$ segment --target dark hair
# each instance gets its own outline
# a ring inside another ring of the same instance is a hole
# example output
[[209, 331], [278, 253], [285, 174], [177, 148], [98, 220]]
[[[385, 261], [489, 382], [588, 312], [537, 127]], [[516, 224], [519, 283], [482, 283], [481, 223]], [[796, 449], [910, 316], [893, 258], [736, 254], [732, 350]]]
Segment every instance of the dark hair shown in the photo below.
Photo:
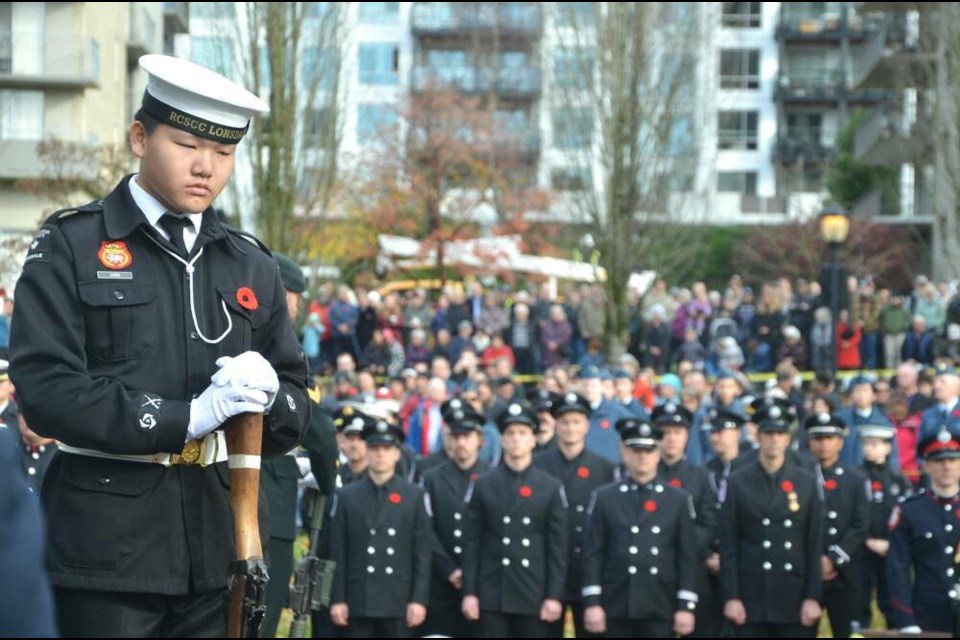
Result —
[[141, 107], [134, 115], [134, 120], [141, 122], [147, 135], [152, 135], [161, 122], [158, 119], [148, 113]]

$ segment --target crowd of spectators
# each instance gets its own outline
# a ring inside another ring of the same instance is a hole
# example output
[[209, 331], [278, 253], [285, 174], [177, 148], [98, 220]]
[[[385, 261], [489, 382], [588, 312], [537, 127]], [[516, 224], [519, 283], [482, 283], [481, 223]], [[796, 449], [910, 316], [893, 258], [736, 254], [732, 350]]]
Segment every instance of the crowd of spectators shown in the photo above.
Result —
[[[711, 376], [723, 371], [770, 372], [787, 359], [800, 371], [828, 369], [833, 347], [840, 370], [894, 369], [905, 359], [928, 365], [938, 356], [960, 357], [960, 300], [954, 287], [944, 283], [936, 285], [921, 275], [909, 292], [876, 287], [871, 278], [850, 278], [839, 298], [842, 307], [835, 324], [818, 283], [784, 278], [762, 283], [756, 292], [737, 276], [732, 276], [724, 290], [710, 290], [700, 281], [688, 288], [669, 287], [667, 281], [658, 278], [641, 299], [632, 299], [629, 335], [623, 347], [642, 366], [662, 375], [684, 360]], [[605, 297], [600, 284], [570, 286], [556, 297], [546, 284], [534, 291], [506, 286], [485, 288], [476, 281], [465, 291], [459, 283], [434, 292], [418, 289], [381, 295], [374, 291], [328, 283], [321, 288], [302, 325], [302, 345], [314, 374], [332, 373], [339, 354], [349, 353], [360, 367], [378, 375], [395, 376], [407, 368], [428, 365], [437, 355], [446, 359], [455, 370], [506, 359], [510, 373], [539, 374], [555, 366], [603, 366], [605, 353]]]

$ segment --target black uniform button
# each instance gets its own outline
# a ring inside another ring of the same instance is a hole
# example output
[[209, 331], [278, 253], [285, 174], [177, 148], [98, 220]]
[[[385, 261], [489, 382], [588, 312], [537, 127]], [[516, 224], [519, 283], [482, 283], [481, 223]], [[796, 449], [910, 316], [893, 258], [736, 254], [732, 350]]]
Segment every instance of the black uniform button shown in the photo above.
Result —
[[190, 336], [191, 340], [195, 341], [199, 340], [199, 336], [197, 332], [193, 330], [190, 334]]
[[101, 476], [98, 481], [100, 485], [104, 486], [110, 483], [111, 479], [107, 476]]

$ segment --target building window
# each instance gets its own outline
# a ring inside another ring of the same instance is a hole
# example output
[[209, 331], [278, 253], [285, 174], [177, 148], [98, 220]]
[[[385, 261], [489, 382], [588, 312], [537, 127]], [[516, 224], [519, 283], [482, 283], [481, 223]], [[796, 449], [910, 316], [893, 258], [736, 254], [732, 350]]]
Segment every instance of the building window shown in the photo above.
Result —
[[560, 191], [584, 191], [592, 188], [592, 175], [590, 169], [586, 167], [566, 167], [564, 168], [556, 168], [551, 171], [551, 186], [553, 190]]
[[398, 85], [399, 73], [399, 46], [394, 43], [364, 43], [359, 45], [359, 79], [361, 84], [382, 85]]
[[41, 140], [44, 135], [44, 91], [0, 90], [0, 140]]
[[234, 79], [235, 59], [232, 40], [224, 37], [190, 36], [190, 59], [196, 63], [209, 68], [229, 78]]
[[758, 127], [758, 111], [719, 111], [718, 116], [718, 149], [723, 150], [756, 150], [758, 139], [757, 131]]
[[222, 18], [233, 18], [235, 15], [235, 2], [195, 2], [190, 4], [190, 17], [219, 19]]
[[717, 191], [723, 193], [738, 193], [742, 195], [756, 195], [757, 172], [718, 172], [717, 177]]
[[737, 28], [759, 28], [761, 25], [761, 2], [723, 2], [722, 24], [724, 27]]
[[564, 89], [586, 89], [591, 85], [594, 72], [595, 58], [595, 51], [591, 48], [561, 49], [554, 51], [554, 82], [557, 88]]
[[359, 20], [361, 24], [399, 24], [399, 2], [361, 2]]
[[382, 138], [398, 121], [398, 116], [395, 105], [387, 103], [358, 104], [357, 138], [359, 143], [369, 143]]
[[558, 27], [565, 27], [579, 29], [593, 27], [595, 23], [595, 2], [564, 2], [556, 4], [556, 23]]
[[787, 131], [787, 137], [792, 140], [820, 145], [822, 137], [822, 114], [814, 113], [792, 113], [786, 115]]
[[559, 149], [582, 149], [590, 146], [592, 138], [594, 124], [591, 110], [587, 108], [561, 109], [553, 109], [552, 115], [553, 129], [553, 145]]
[[756, 49], [732, 49], [721, 51], [720, 60], [720, 89], [759, 89], [759, 65], [760, 51]]

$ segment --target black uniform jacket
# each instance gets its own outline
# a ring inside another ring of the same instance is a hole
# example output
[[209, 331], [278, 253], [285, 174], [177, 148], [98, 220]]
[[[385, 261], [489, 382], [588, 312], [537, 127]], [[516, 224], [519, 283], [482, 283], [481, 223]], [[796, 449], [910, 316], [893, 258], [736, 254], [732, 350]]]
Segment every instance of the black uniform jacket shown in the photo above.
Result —
[[534, 455], [534, 465], [560, 480], [563, 485], [568, 502], [568, 524], [570, 555], [564, 598], [567, 602], [581, 600], [583, 562], [582, 560], [584, 531], [587, 519], [587, 510], [595, 490], [614, 481], [616, 466], [607, 459], [586, 449], [572, 459], [567, 459], [558, 446]]
[[825, 530], [823, 554], [831, 558], [837, 571], [837, 577], [824, 583], [824, 589], [861, 589], [862, 576], [861, 561], [865, 548], [864, 543], [868, 535], [870, 514], [869, 510], [868, 481], [859, 469], [837, 464], [829, 468], [819, 470], [822, 475], [825, 513], [824, 526]]
[[602, 605], [608, 618], [671, 621], [676, 610], [693, 611], [698, 600], [696, 589], [696, 572], [701, 559], [695, 540], [695, 511], [691, 497], [686, 491], [666, 485], [659, 480], [642, 486], [631, 478], [598, 490], [588, 520], [584, 557], [583, 594], [585, 606]]
[[[191, 400], [207, 388], [219, 357], [257, 350], [273, 365], [281, 384], [272, 412], [264, 420], [263, 455], [268, 458], [295, 447], [307, 425], [306, 367], [288, 315], [278, 269], [268, 252], [222, 224], [212, 208], [206, 211], [195, 247], [193, 314], [185, 266], [162, 249], [172, 247], [152, 229], [130, 195], [126, 178], [106, 199], [49, 217], [31, 245], [17, 289], [11, 345], [11, 372], [23, 413], [33, 430], [72, 446], [115, 454], [179, 453], [185, 445]], [[90, 457], [60, 452], [50, 465], [43, 489], [50, 538], [48, 568], [54, 584], [74, 588], [178, 594], [226, 587], [228, 566], [234, 558], [232, 517], [228, 497], [228, 465], [166, 467], [157, 464]], [[201, 339], [193, 317], [205, 337], [224, 340], [210, 345]]]
[[813, 474], [789, 462], [773, 475], [768, 474], [756, 460], [730, 476], [726, 498], [721, 508], [720, 525], [721, 584], [724, 600], [739, 599], [743, 601], [749, 623], [799, 624], [802, 601], [806, 599], [821, 600], [822, 588], [820, 559], [823, 552], [823, 505], [816, 479]]
[[331, 603], [347, 603], [351, 618], [380, 618], [403, 619], [409, 603], [428, 604], [430, 580], [431, 550], [431, 524], [424, 489], [396, 476], [382, 486], [377, 486], [367, 477], [336, 492], [332, 509], [331, 536], [332, 559], [337, 563], [331, 595]]
[[489, 464], [479, 459], [472, 468], [465, 470], [461, 469], [450, 459], [432, 468], [423, 475], [423, 485], [428, 495], [433, 513], [433, 526], [434, 534], [432, 571], [437, 582], [444, 585], [449, 585], [448, 578], [457, 568], [461, 568], [465, 540], [464, 533], [467, 522], [468, 501], [476, 480], [489, 470]]
[[911, 487], [902, 475], [891, 468], [889, 462], [878, 464], [865, 462], [861, 469], [867, 476], [870, 483], [870, 522], [868, 538], [883, 539], [888, 539], [888, 526], [891, 514], [895, 505], [911, 493]]
[[568, 560], [567, 503], [560, 481], [532, 465], [519, 473], [502, 464], [477, 480], [471, 497], [463, 565], [463, 594], [478, 596], [481, 610], [513, 614], [538, 615], [544, 599], [563, 600]]
[[[290, 541], [295, 540], [297, 533], [296, 522], [298, 483], [301, 477], [296, 458], [289, 454], [262, 462], [260, 483], [263, 490], [261, 496], [266, 498], [269, 516], [269, 537]], [[308, 430], [303, 439], [303, 447], [308, 451], [312, 469], [322, 495], [331, 496], [334, 489], [338, 451], [333, 423], [328, 413], [311, 399], [311, 416]]]

